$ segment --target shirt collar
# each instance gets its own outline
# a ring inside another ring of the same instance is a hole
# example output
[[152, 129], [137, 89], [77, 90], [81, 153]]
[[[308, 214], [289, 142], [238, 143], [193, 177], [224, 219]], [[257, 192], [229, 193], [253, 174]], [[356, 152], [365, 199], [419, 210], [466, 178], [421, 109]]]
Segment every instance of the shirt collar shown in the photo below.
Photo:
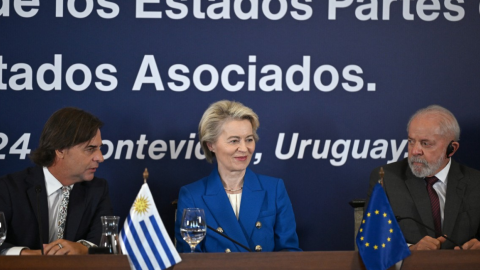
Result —
[[[59, 189], [63, 187], [63, 186], [51, 173], [48, 169], [47, 167], [43, 167], [43, 173], [44, 171], [46, 189], [47, 193], [47, 197], [51, 195], [51, 194], [55, 192]], [[73, 185], [70, 186], [73, 188]]]
[[445, 167], [439, 172], [435, 175], [439, 180], [445, 184], [446, 184], [447, 180], [448, 173], [451, 166], [451, 159], [450, 157], [449, 161]]

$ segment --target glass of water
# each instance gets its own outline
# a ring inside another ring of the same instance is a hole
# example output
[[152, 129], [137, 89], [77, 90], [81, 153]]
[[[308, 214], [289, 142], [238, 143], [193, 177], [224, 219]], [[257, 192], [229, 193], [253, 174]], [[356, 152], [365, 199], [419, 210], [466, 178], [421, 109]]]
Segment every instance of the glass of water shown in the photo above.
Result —
[[191, 247], [191, 252], [193, 253], [197, 244], [201, 242], [204, 238], [206, 234], [206, 224], [204, 210], [199, 208], [184, 208], [180, 229], [180, 231], [183, 238]]
[[3, 212], [0, 212], [0, 246], [2, 245], [6, 238], [7, 228], [7, 226], [4, 214]]
[[103, 224], [102, 234], [100, 242], [99, 247], [103, 248], [107, 248], [109, 254], [121, 254], [120, 243], [118, 237], [118, 226], [120, 218], [119, 216], [101, 216], [102, 226]]

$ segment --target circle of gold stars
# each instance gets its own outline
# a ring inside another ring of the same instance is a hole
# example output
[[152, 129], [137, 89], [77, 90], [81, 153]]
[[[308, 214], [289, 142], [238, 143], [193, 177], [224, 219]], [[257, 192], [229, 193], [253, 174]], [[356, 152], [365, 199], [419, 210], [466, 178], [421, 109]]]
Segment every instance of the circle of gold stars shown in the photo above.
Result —
[[135, 201], [133, 206], [134, 210], [137, 214], [143, 214], [147, 212], [150, 205], [150, 204], [147, 198], [143, 196], [139, 196]]
[[[381, 248], [385, 248], [387, 243], [391, 241], [391, 237], [387, 237], [385, 242], [378, 244], [377, 243], [373, 244], [373, 248], [374, 250], [378, 250], [381, 246]], [[368, 247], [372, 246], [372, 244], [368, 242], [365, 241], [364, 245], [368, 248]], [[379, 215], [380, 213], [380, 211], [379, 210], [375, 210], [374, 213], [375, 215]], [[386, 219], [388, 215], [385, 212], [382, 214], [384, 219]], [[369, 212], [368, 212], [366, 216], [367, 216], [367, 219], [373, 215]], [[360, 239], [361, 243], [362, 242], [365, 240], [364, 236], [361, 236]], [[392, 220], [390, 219], [387, 220], [388, 224], [390, 225], [392, 224]], [[363, 228], [361, 227], [360, 226], [359, 233], [363, 233]], [[367, 220], [363, 219], [361, 224], [365, 224]], [[392, 235], [393, 231], [393, 228], [390, 228], [389, 231]]]

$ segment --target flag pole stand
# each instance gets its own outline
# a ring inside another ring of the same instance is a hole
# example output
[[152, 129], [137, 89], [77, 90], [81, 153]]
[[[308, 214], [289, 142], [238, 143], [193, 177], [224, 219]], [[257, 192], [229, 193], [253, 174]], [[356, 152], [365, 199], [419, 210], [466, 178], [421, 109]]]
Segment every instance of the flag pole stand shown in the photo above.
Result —
[[149, 173], [146, 167], [145, 170], [143, 173], [144, 183], [146, 183], [149, 176]]
[[[378, 182], [380, 183], [382, 187], [384, 187], [384, 183], [383, 178], [384, 180], [384, 174], [385, 174], [382, 166], [379, 171], [379, 176], [380, 178]], [[148, 173], [147, 174], [148, 176]]]

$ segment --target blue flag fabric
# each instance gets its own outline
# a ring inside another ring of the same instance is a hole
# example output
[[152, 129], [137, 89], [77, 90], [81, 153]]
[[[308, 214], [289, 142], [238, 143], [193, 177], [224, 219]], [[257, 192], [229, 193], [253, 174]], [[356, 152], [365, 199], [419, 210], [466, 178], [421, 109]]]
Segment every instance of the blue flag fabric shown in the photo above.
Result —
[[382, 270], [386, 269], [410, 255], [410, 251], [398, 224], [392, 210], [383, 188], [378, 182], [374, 188], [357, 236], [356, 241], [359, 252], [366, 268], [370, 270], [377, 269]]
[[172, 242], [159, 215], [151, 193], [147, 184], [144, 183], [125, 221], [124, 226], [120, 234], [120, 243], [123, 253], [128, 255], [132, 269], [165, 269], [181, 261], [181, 259]]

